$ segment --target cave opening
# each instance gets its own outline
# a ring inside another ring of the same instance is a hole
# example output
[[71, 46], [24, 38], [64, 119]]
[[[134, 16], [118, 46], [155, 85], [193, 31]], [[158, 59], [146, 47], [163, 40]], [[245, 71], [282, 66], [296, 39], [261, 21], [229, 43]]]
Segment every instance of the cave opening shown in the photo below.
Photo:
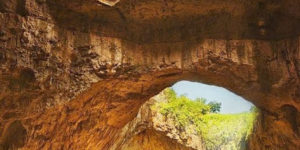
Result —
[[240, 96], [224, 88], [212, 85], [205, 84], [198, 82], [193, 82], [185, 80], [181, 80], [170, 86], [164, 89], [158, 94], [149, 99], [146, 103], [142, 105], [135, 119], [127, 124], [125, 128], [131, 127], [135, 133], [131, 134], [132, 137], [126, 139], [122, 145], [122, 149], [127, 150], [137, 149], [162, 150], [184, 150], [188, 149], [195, 150], [244, 150], [248, 149], [248, 141], [251, 137], [256, 120], [259, 114], [258, 108], [252, 103]]
[[[151, 98], [166, 88], [181, 80], [194, 81], [223, 87], [252, 102], [260, 111], [251, 137], [248, 142], [248, 150], [300, 150], [300, 0], [150, 0], [0, 0], [0, 143], [0, 149], [22, 149], [26, 150], [45, 149], [82, 150], [86, 149], [115, 150], [122, 150], [127, 141], [135, 137], [132, 144], [147, 140], [132, 135], [138, 131], [146, 136], [151, 135], [158, 137], [154, 144], [148, 144], [146, 148], [136, 148], [159, 150], [164, 146], [171, 150], [185, 149], [175, 141], [154, 130], [143, 130], [152, 124], [146, 119], [150, 112], [148, 111], [138, 114], [140, 108], [148, 105]], [[221, 112], [226, 104], [222, 103]], [[177, 134], [170, 134], [178, 138]], [[236, 108], [242, 108], [236, 104]]]

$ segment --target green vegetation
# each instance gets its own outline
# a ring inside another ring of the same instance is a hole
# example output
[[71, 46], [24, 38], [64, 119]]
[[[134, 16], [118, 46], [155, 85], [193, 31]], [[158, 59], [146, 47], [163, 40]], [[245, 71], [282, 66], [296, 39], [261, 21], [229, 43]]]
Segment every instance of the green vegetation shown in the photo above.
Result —
[[244, 149], [245, 145], [244, 145], [246, 142], [249, 135], [252, 131], [253, 124], [255, 117], [255, 113], [254, 113], [246, 112], [248, 113], [232, 114], [209, 114], [205, 115], [202, 117], [202, 121], [197, 124], [197, 128], [201, 134], [205, 142], [207, 149], [211, 150], [222, 149], [220, 148], [234, 150]]
[[251, 112], [248, 112], [236, 114], [219, 114], [221, 104], [216, 102], [212, 102], [207, 104], [205, 99], [201, 98], [197, 98], [196, 100], [191, 100], [185, 96], [177, 96], [174, 90], [169, 88], [163, 91], [167, 99], [167, 102], [161, 102], [155, 105], [155, 109], [158, 109], [160, 113], [168, 117], [174, 118], [177, 123], [176, 126], [179, 128], [184, 128], [186, 125], [191, 124], [195, 125], [196, 129], [203, 139], [205, 145], [208, 150], [216, 150], [223, 149], [238, 150], [245, 149], [245, 144], [249, 135], [252, 131], [253, 126], [257, 113], [257, 111], [255, 107], [251, 109]]
[[209, 102], [208, 104], [210, 107], [210, 112], [215, 113], [220, 112], [221, 107], [221, 103], [215, 102]]

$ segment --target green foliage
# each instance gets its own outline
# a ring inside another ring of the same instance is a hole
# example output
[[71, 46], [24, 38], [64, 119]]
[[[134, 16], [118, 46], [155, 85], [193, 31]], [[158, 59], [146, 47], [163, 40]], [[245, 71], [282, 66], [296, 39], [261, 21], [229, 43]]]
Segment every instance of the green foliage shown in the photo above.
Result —
[[202, 136], [205, 142], [205, 144], [208, 150], [214, 150], [219, 149], [222, 147], [226, 149], [235, 150], [243, 149], [242, 148], [244, 143], [246, 142], [249, 135], [252, 131], [253, 125], [256, 115], [255, 113], [247, 112], [246, 113], [232, 114], [209, 114], [205, 115], [202, 117], [202, 121], [197, 124], [197, 129]]
[[160, 113], [161, 113], [167, 116], [175, 118], [178, 124], [178, 126], [184, 126], [190, 123], [192, 123], [200, 120], [201, 116], [209, 112], [210, 111], [210, 107], [204, 103], [203, 102], [205, 101], [201, 100], [191, 101], [190, 99], [185, 96], [180, 96], [178, 97], [174, 91], [175, 90], [170, 89], [166, 89], [164, 92], [169, 102], [165, 103], [160, 103]]
[[174, 90], [168, 88], [162, 92], [167, 97], [167, 102], [158, 103], [155, 107], [159, 109], [159, 112], [167, 117], [172, 117], [177, 122], [176, 126], [179, 128], [183, 128], [185, 126], [189, 124], [194, 124], [198, 132], [202, 137], [208, 150], [228, 149], [233, 150], [243, 149], [249, 135], [252, 131], [253, 123], [255, 120], [257, 113], [257, 109], [253, 107], [251, 112], [247, 112], [238, 114], [218, 114], [215, 112], [219, 112], [221, 107], [221, 103], [213, 102], [206, 104], [206, 99], [200, 98], [195, 99], [197, 100], [191, 100], [185, 96], [177, 96]]
[[257, 107], [253, 106], [250, 108], [250, 112], [254, 113], [258, 113], [258, 111]]
[[210, 107], [210, 112], [215, 113], [220, 112], [221, 107], [221, 103], [215, 102], [209, 102], [208, 104]]

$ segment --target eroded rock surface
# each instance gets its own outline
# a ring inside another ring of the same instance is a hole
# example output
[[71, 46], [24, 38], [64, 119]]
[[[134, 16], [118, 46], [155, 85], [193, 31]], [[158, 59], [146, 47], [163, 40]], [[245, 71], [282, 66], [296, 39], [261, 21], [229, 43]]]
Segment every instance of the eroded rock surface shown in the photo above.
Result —
[[[183, 79], [197, 81], [224, 87], [244, 97], [261, 109], [262, 113], [250, 142], [249, 149], [299, 149], [300, 145], [299, 121], [300, 99], [300, 53], [299, 22], [300, 3], [296, 0], [275, 1], [259, 0], [246, 1], [240, 0], [162, 1], [150, 0], [128, 1], [122, 0], [113, 7], [106, 6], [92, 0], [83, 1], [79, 0], [68, 1], [64, 0], [0, 0], [0, 142], [1, 148], [46, 149], [110, 149], [118, 138], [121, 129], [136, 116], [141, 105], [147, 100], [175, 82]], [[17, 141], [11, 141], [9, 136], [16, 132], [21, 134]], [[17, 120], [17, 125], [11, 125]]]
[[164, 102], [168, 100], [162, 92], [152, 98], [142, 105], [136, 117], [131, 121], [127, 124], [123, 128], [119, 137], [111, 148], [111, 149], [134, 150], [146, 149], [151, 150], [204, 150], [205, 148], [200, 135], [196, 131], [194, 126], [190, 125], [184, 128], [180, 129], [176, 127], [176, 123], [173, 118], [169, 118], [163, 115], [154, 109], [155, 105], [159, 102]]

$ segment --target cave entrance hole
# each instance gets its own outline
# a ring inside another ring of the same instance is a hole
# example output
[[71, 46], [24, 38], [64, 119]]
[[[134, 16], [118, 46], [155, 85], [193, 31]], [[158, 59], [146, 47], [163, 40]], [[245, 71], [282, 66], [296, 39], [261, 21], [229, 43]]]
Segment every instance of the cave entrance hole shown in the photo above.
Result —
[[[247, 149], [247, 144], [253, 130], [254, 124], [259, 110], [250, 102], [230, 91], [224, 88], [216, 86], [183, 80], [177, 82], [171, 86], [166, 88], [146, 102], [139, 111], [138, 116], [147, 119], [142, 121], [149, 122], [148, 128], [145, 128], [139, 131], [134, 137], [143, 141], [138, 144], [136, 143], [131, 143], [135, 140], [130, 140], [123, 145], [123, 149], [132, 149], [137, 147], [142, 148], [146, 148], [146, 145], [157, 144], [157, 137], [161, 140], [166, 140], [161, 137], [170, 138], [171, 142], [174, 142], [171, 147], [162, 143], [152, 147], [160, 146], [164, 149], [176, 149], [180, 144], [184, 147], [201, 150], [219, 150], [223, 149], [242, 150]], [[145, 116], [145, 112], [148, 112], [148, 116]], [[147, 140], [147, 144], [143, 143]], [[149, 117], [149, 109], [150, 111], [150, 117]], [[158, 136], [155, 134], [162, 134]]]

